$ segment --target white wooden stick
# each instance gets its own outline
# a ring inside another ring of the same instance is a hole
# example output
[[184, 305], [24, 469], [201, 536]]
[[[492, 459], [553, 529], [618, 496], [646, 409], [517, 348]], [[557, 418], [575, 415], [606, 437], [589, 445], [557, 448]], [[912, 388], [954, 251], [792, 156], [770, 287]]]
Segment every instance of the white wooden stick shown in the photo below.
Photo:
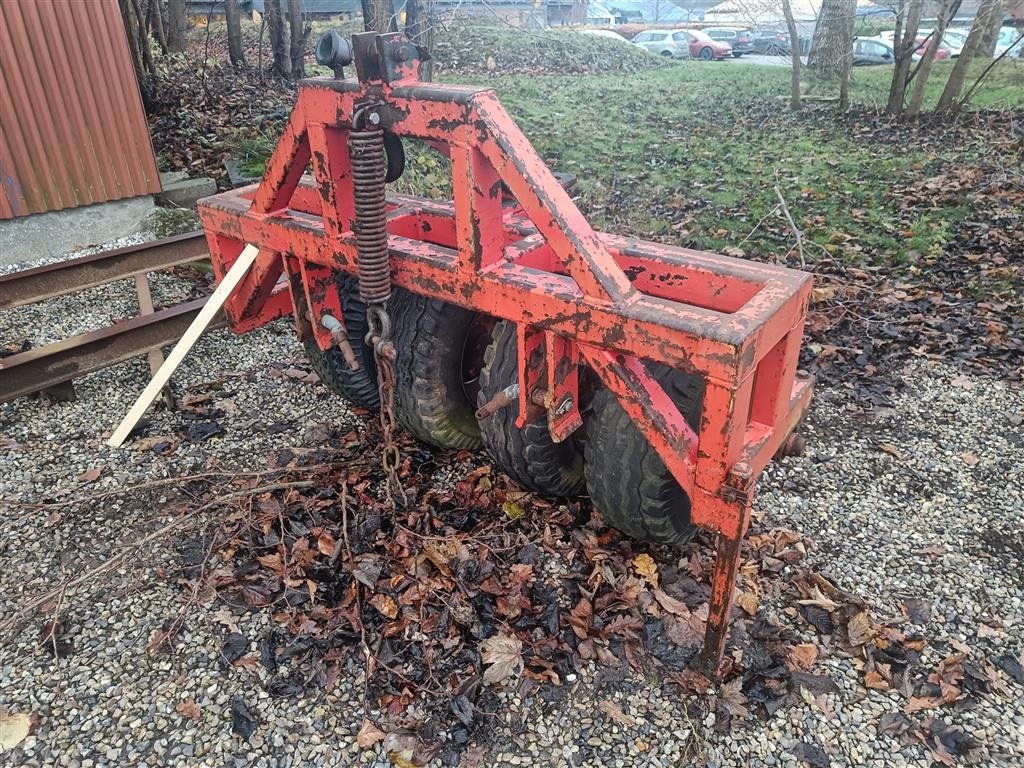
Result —
[[198, 314], [107, 442], [110, 447], [116, 448], [121, 446], [129, 434], [166, 384], [172, 374], [221, 308], [226, 300], [254, 263], [259, 251], [255, 245], [248, 244], [244, 249]]

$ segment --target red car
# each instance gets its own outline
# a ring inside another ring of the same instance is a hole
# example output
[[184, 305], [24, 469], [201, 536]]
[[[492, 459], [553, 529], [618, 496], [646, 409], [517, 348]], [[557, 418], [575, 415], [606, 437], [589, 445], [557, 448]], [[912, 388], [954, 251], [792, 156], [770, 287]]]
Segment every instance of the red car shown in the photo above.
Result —
[[[930, 42], [930, 36], [920, 36], [914, 39], [918, 46], [911, 58], [916, 59], [922, 58], [925, 53]], [[936, 50], [934, 60], [943, 60], [951, 58], [951, 52], [947, 47], [940, 43], [940, 47]]]
[[728, 44], [713, 39], [703, 31], [688, 29], [680, 31], [689, 38], [689, 47], [690, 57], [705, 60], [721, 60], [732, 56], [732, 47]]

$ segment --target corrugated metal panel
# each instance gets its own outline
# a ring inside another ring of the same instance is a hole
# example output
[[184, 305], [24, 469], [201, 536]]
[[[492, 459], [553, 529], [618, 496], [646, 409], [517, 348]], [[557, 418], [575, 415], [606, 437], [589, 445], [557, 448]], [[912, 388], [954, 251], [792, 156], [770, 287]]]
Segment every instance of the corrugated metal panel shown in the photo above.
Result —
[[0, 220], [160, 191], [159, 176], [117, 0], [0, 0]]

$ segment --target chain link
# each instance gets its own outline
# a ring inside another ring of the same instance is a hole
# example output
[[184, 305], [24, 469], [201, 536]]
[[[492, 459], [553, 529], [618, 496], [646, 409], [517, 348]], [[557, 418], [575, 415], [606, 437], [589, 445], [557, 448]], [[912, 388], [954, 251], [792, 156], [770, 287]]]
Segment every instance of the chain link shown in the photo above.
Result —
[[387, 494], [393, 506], [408, 506], [408, 498], [397, 474], [403, 457], [395, 442], [396, 420], [394, 410], [396, 381], [395, 364], [396, 351], [391, 339], [391, 322], [386, 306], [391, 289], [388, 237], [386, 229], [386, 155], [380, 117], [374, 105], [366, 104], [356, 109], [348, 139], [352, 174], [355, 215], [354, 227], [357, 243], [359, 287], [360, 297], [366, 305], [367, 327], [366, 342], [372, 346], [378, 375], [382, 440], [381, 464], [384, 471]]
[[401, 453], [395, 441], [396, 421], [394, 410], [396, 379], [394, 361], [396, 354], [395, 348], [390, 339], [391, 331], [391, 321], [384, 304], [372, 304], [367, 309], [368, 332], [365, 340], [372, 346], [377, 367], [382, 437], [381, 464], [385, 474], [385, 482], [389, 499], [395, 506], [408, 507], [408, 497], [397, 473], [402, 461]]

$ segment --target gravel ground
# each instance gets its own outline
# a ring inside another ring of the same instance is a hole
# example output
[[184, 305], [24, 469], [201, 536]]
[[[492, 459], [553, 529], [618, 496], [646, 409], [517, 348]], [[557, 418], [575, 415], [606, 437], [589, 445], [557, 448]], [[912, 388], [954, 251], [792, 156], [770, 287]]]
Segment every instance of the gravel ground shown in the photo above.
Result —
[[[951, 650], [950, 641], [967, 643], [978, 660], [1023, 647], [1024, 403], [1019, 387], [968, 376], [923, 360], [898, 373], [906, 385], [891, 409], [859, 412], [843, 389], [819, 388], [805, 431], [810, 446], [805, 456], [768, 469], [756, 507], [767, 526], [789, 526], [818, 543], [811, 556], [843, 587], [868, 599], [876, 616], [899, 616], [901, 601], [916, 596], [933, 604], [924, 662], [934, 665]], [[329, 695], [273, 699], [258, 684], [263, 669], [222, 669], [217, 659], [228, 620], [212, 607], [192, 607], [173, 655], [147, 653], [149, 639], [183, 611], [183, 592], [160, 575], [177, 557], [179, 543], [171, 538], [108, 574], [93, 589], [61, 596], [61, 609], [69, 618], [70, 655], [57, 662], [38, 645], [43, 615], [22, 631], [0, 638], [0, 709], [37, 716], [36, 732], [15, 749], [0, 755], [3, 766], [209, 766], [390, 765], [382, 749], [359, 752], [354, 737], [364, 718], [361, 672], [343, 677]], [[260, 469], [274, 449], [302, 446], [305, 430], [327, 421], [357, 428], [361, 421], [320, 385], [279, 374], [303, 355], [286, 322], [241, 337], [219, 332], [205, 336], [174, 378], [179, 389], [217, 392], [224, 435], [199, 443], [178, 441], [163, 455], [131, 444], [115, 452], [102, 443], [148, 379], [145, 362], [132, 361], [80, 379], [73, 403], [26, 399], [0, 406], [0, 498], [14, 503], [0, 521], [0, 616], [5, 617], [56, 584], [102, 562], [172, 519], [169, 505], [181, 496], [171, 484], [119, 502], [101, 500], [87, 506], [33, 506], [124, 485], [200, 472]], [[833, 677], [841, 693], [827, 695], [824, 711], [813, 702], [782, 709], [769, 719], [736, 723], [729, 737], [713, 733], [713, 717], [692, 723], [677, 689], [636, 677], [610, 685], [592, 668], [551, 695], [524, 700], [508, 691], [494, 723], [489, 765], [614, 766], [763, 766], [804, 764], [790, 753], [802, 742], [821, 745], [834, 765], [930, 766], [928, 750], [875, 733], [879, 716], [901, 710], [905, 701], [894, 694], [865, 689], [853, 659], [834, 654], [821, 660], [815, 670]], [[936, 713], [982, 743], [975, 764], [1008, 768], [1024, 764], [1024, 687], [1006, 679], [1010, 695], [989, 694], [968, 710]], [[48, 309], [56, 336], [130, 312], [130, 284], [77, 298], [55, 300]], [[230, 701], [235, 694], [244, 696], [261, 725], [247, 743], [231, 732]], [[33, 310], [0, 316], [0, 346], [22, 339]], [[183, 415], [158, 410], [149, 415], [148, 437], [178, 434]], [[256, 639], [268, 628], [270, 616], [257, 612], [234, 617], [243, 636]], [[610, 697], [637, 721], [632, 727], [613, 722], [597, 707]], [[77, 478], [94, 467], [103, 471], [91, 485]], [[166, 296], [183, 288], [170, 278]]]

